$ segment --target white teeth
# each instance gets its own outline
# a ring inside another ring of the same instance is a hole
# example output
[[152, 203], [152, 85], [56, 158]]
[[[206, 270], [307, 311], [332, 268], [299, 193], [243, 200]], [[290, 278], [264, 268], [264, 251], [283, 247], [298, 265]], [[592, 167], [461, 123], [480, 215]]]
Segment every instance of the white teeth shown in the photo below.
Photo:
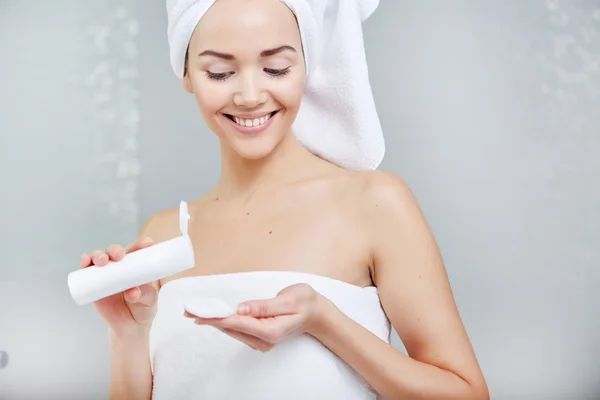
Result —
[[272, 114], [268, 114], [268, 115], [259, 118], [251, 119], [246, 119], [235, 117], [234, 118], [235, 122], [239, 125], [246, 127], [256, 127], [264, 124], [271, 118]]

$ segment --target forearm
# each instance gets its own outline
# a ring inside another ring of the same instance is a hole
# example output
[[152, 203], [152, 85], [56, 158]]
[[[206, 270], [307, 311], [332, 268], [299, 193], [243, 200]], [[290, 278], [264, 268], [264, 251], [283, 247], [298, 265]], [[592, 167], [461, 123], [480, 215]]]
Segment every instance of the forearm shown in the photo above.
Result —
[[320, 321], [311, 334], [324, 345], [349, 365], [369, 383], [380, 395], [388, 400], [400, 399], [407, 400], [415, 399], [458, 400], [483, 400], [488, 398], [484, 390], [478, 390], [460, 377], [446, 370], [412, 359], [396, 349], [348, 317], [328, 301], [324, 301]]
[[116, 335], [113, 331], [109, 331], [109, 338], [111, 359], [110, 364], [110, 400], [149, 400], [152, 396], [152, 388], [153, 380], [149, 355], [149, 336], [148, 332], [141, 332], [134, 336], [124, 337]]

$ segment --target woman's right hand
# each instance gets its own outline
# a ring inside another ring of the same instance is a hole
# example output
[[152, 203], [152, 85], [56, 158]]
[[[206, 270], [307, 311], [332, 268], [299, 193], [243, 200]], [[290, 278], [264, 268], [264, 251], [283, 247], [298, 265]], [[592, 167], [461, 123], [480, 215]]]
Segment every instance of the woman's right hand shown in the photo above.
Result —
[[[157, 307], [158, 289], [154, 283], [148, 283], [99, 300], [94, 303], [97, 311], [112, 331], [119, 335], [135, 334], [146, 331], [150, 326], [156, 313]], [[153, 240], [146, 238], [137, 240], [133, 243], [125, 247], [114, 245], [108, 247], [105, 251], [97, 250], [89, 254], [83, 254], [81, 258], [81, 268], [86, 268], [93, 265], [101, 267], [106, 265], [111, 261], [120, 261], [127, 254], [151, 246]]]

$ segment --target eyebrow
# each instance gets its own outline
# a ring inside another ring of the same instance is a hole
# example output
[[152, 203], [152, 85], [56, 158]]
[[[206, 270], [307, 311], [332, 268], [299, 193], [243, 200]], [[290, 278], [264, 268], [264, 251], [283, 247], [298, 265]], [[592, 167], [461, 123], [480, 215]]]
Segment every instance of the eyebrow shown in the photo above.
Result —
[[[288, 45], [284, 45], [273, 49], [265, 50], [260, 53], [261, 58], [269, 57], [287, 50], [295, 52], [297, 50], [293, 47]], [[224, 59], [225, 60], [235, 60], [235, 55], [223, 53], [212, 50], [206, 50], [199, 54], [199, 56], [212, 56]]]

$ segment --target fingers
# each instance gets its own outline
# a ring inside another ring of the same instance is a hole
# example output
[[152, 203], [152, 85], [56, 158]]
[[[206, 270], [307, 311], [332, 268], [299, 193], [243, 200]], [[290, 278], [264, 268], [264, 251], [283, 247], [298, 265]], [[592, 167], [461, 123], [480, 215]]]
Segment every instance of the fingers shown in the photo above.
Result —
[[224, 319], [205, 319], [193, 316], [197, 324], [204, 325], [210, 325], [220, 329], [226, 329], [249, 335], [257, 338], [267, 343], [272, 344], [277, 343], [285, 337], [289, 331], [292, 331], [299, 323], [300, 316], [296, 315], [291, 315], [279, 316], [276, 318], [265, 318], [259, 319], [249, 316], [234, 315]]
[[285, 329], [286, 321], [282, 319], [286, 317], [278, 317], [277, 321], [272, 318], [257, 319], [252, 317], [240, 316], [235, 316], [229, 318], [218, 324], [220, 328], [234, 330], [238, 332], [252, 336], [262, 340], [267, 343], [276, 344], [283, 336], [283, 330]]
[[132, 303], [132, 304], [136, 303], [138, 299], [141, 295], [141, 290], [139, 287], [135, 287], [127, 290], [123, 292], [124, 298], [128, 303]]
[[88, 267], [92, 265], [96, 265], [100, 266], [108, 264], [109, 259], [108, 255], [104, 252], [100, 250], [96, 250], [90, 254], [85, 253], [81, 256], [80, 263], [80, 268], [84, 268]]
[[138, 324], [145, 324], [152, 321], [157, 311], [156, 306], [158, 295], [156, 287], [151, 284], [146, 284], [141, 286], [129, 289], [123, 293], [123, 297], [130, 311], [132, 317]]
[[301, 316], [297, 315], [286, 315], [275, 318], [267, 318], [259, 319], [249, 316], [234, 315], [226, 318], [219, 319], [215, 318], [207, 319], [198, 317], [185, 311], [183, 316], [193, 319], [196, 324], [212, 326], [246, 343], [257, 350], [265, 351], [265, 346], [272, 346], [280, 342], [290, 335], [297, 331], [296, 327], [300, 324]]
[[[210, 325], [236, 339], [246, 344], [254, 350], [265, 352], [270, 350], [274, 345], [263, 340], [257, 337], [239, 330], [239, 327], [232, 327], [236, 324], [227, 323], [232, 317], [223, 319], [217, 318], [206, 319], [198, 317], [184, 310], [184, 316], [193, 320], [195, 324], [202, 325]], [[228, 326], [231, 325], [231, 328], [225, 327], [224, 325]]]
[[111, 261], [120, 261], [125, 255], [126, 254], [124, 249], [121, 245], [113, 244], [107, 248], [106, 253], [107, 254]]
[[83, 253], [80, 260], [80, 267], [83, 268], [84, 268], [88, 267], [91, 263], [91, 257], [87, 253]]
[[249, 315], [256, 318], [262, 318], [293, 314], [297, 313], [296, 300], [291, 296], [278, 296], [274, 298], [266, 300], [255, 300], [242, 303], [238, 306], [237, 312], [241, 315]]
[[155, 286], [151, 284], [147, 284], [129, 289], [124, 292], [124, 297], [127, 303], [134, 305], [139, 305], [143, 307], [152, 307], [156, 303], [158, 296], [158, 292]]
[[134, 242], [126, 246], [124, 250], [126, 254], [142, 249], [148, 247], [153, 243], [151, 238], [146, 237], [144, 238], [139, 238]]
[[118, 245], [111, 245], [106, 251], [96, 250], [91, 253], [91, 255], [84, 253], [81, 258], [80, 264], [81, 268], [84, 268], [93, 265], [99, 266], [103, 266], [107, 265], [109, 261], [118, 261], [124, 257], [125, 253], [122, 247]]
[[85, 268], [92, 265], [101, 266], [107, 265], [109, 261], [120, 261], [127, 254], [132, 252], [149, 246], [154, 242], [149, 238], [140, 238], [124, 248], [120, 245], [114, 244], [108, 247], [106, 251], [96, 250], [90, 254], [84, 253], [80, 259], [80, 267]]

